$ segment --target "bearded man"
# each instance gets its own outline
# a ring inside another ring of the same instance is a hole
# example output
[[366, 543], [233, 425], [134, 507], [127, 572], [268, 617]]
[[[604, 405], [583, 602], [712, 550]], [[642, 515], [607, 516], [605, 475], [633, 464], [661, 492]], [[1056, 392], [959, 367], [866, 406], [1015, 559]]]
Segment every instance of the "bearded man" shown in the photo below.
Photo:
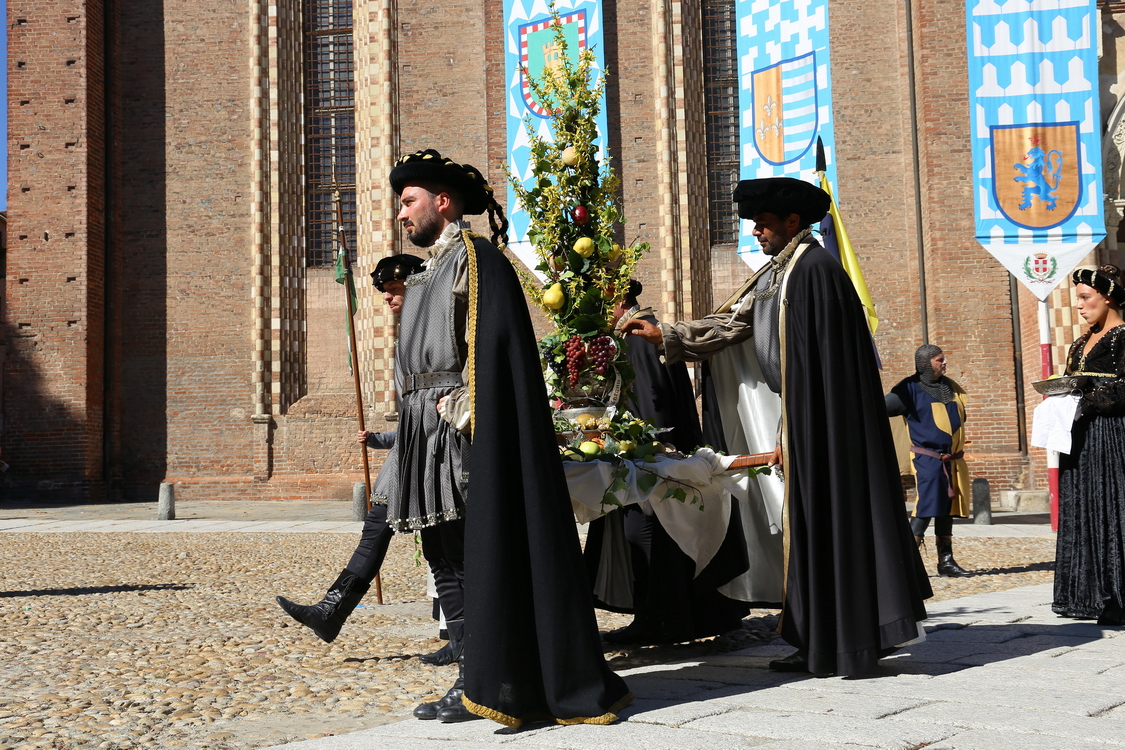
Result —
[[[709, 360], [721, 411], [722, 432], [730, 452], [774, 452], [771, 464], [785, 473], [783, 485], [774, 477], [762, 477], [743, 519], [765, 513], [747, 533], [752, 545], [751, 564], [765, 573], [751, 598], [769, 601], [774, 594], [783, 602], [779, 632], [798, 651], [769, 665], [772, 669], [850, 676], [873, 672], [880, 657], [919, 637], [925, 613], [923, 598], [933, 595], [906, 520], [903, 495], [873, 347], [862, 305], [844, 268], [811, 235], [811, 225], [820, 221], [829, 209], [831, 198], [818, 187], [789, 177], [741, 181], [734, 192], [740, 217], [754, 222], [753, 234], [770, 260], [714, 313], [701, 320], [657, 325], [633, 320], [622, 329], [661, 346], [667, 362]], [[775, 535], [777, 512], [769, 504], [779, 493], [784, 520]]]
[[[622, 679], [610, 671], [604, 659], [542, 375], [536, 339], [521, 285], [511, 264], [495, 245], [505, 245], [507, 221], [480, 171], [428, 149], [400, 158], [390, 175], [391, 186], [400, 197], [398, 218], [412, 243], [427, 251], [426, 271], [408, 278], [395, 357], [399, 410], [398, 436], [383, 472], [393, 472], [385, 487], [389, 522], [397, 531], [418, 530], [433, 575], [452, 644], [460, 648], [458, 679], [442, 699], [417, 706], [415, 717], [452, 723], [482, 716], [515, 727], [528, 720], [553, 719], [562, 723], [609, 723], [633, 699]], [[463, 215], [489, 212], [492, 242], [471, 233]]]

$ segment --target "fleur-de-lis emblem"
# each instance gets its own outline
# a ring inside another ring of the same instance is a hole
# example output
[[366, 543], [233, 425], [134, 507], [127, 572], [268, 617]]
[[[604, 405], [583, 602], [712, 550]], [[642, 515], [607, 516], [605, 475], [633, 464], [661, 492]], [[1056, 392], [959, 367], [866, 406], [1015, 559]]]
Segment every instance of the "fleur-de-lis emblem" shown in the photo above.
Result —
[[773, 100], [772, 95], [768, 95], [762, 106], [767, 118], [772, 118], [778, 105], [776, 101]]

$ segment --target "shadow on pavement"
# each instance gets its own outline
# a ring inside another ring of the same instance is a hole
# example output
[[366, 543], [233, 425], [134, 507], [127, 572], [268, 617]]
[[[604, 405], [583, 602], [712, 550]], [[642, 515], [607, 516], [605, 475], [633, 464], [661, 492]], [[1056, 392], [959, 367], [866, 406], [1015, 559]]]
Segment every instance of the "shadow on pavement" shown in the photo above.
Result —
[[183, 584], [155, 584], [153, 585], [129, 585], [77, 587], [54, 589], [42, 589], [19, 591], [0, 592], [0, 598], [9, 598], [39, 596], [71, 596], [112, 593], [147, 591], [184, 590], [191, 589], [193, 585]]

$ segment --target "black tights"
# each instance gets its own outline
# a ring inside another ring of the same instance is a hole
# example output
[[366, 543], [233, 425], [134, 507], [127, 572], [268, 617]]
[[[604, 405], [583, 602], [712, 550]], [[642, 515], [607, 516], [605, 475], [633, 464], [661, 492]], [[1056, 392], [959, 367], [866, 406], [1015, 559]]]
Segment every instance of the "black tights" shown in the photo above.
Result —
[[[952, 530], [953, 524], [951, 515], [933, 517], [934, 523], [934, 532], [936, 536], [952, 536]], [[910, 524], [911, 528], [915, 537], [923, 537], [931, 521], [931, 517], [910, 517]]]
[[346, 567], [351, 572], [365, 583], [370, 584], [378, 573], [385, 558], [389, 544], [394, 532], [387, 523], [387, 505], [372, 504], [370, 511], [365, 519], [359, 543]]

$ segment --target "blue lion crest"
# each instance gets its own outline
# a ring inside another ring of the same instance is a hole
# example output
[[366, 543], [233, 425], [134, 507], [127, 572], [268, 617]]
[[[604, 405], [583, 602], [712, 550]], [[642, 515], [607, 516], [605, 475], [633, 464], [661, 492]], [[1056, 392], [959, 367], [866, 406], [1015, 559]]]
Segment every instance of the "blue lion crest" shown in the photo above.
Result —
[[1039, 200], [1045, 203], [1048, 210], [1055, 210], [1057, 202], [1057, 191], [1060, 185], [1063, 162], [1062, 152], [1055, 150], [1046, 153], [1038, 144], [1038, 138], [1032, 138], [1032, 147], [1023, 158], [1028, 164], [1017, 163], [1012, 166], [1023, 174], [1013, 178], [1016, 183], [1023, 183], [1022, 200], [1018, 207], [1021, 211], [1031, 207], [1033, 196], [1038, 196]]

